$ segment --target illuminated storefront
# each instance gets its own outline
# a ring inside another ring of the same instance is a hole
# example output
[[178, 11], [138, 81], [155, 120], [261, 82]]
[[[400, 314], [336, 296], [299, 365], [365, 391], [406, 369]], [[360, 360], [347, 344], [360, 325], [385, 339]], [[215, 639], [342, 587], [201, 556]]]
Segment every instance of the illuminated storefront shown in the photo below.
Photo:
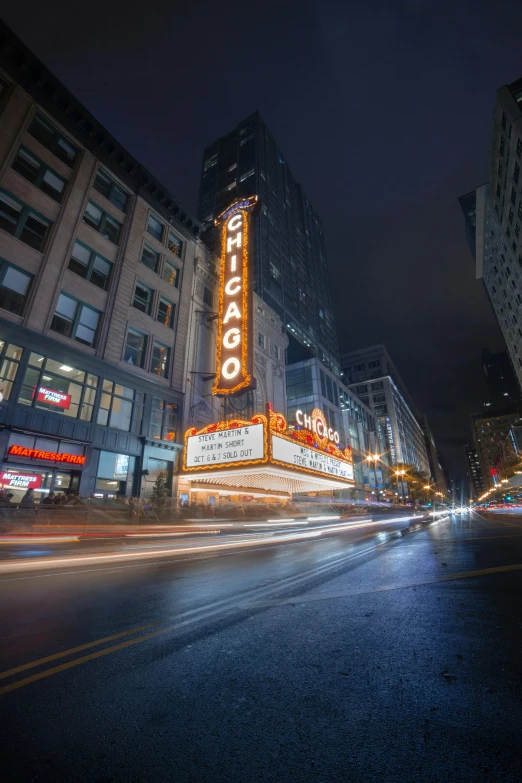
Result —
[[14, 495], [13, 501], [19, 501], [28, 489], [32, 489], [37, 503], [50, 493], [72, 493], [84, 497], [112, 498], [150, 495], [159, 471], [164, 472], [172, 485], [181, 444], [177, 442], [180, 431], [179, 413], [182, 396], [117, 368], [109, 368], [106, 363], [19, 327], [2, 323], [0, 345], [0, 478], [0, 488]]

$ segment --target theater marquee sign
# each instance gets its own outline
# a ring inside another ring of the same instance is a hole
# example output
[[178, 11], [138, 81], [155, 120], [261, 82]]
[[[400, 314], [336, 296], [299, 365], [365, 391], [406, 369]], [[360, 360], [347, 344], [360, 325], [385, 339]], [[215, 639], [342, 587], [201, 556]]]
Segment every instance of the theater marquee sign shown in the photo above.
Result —
[[216, 219], [215, 224], [221, 226], [221, 262], [219, 296], [216, 377], [212, 391], [214, 395], [223, 396], [238, 394], [253, 388], [252, 298], [251, 275], [249, 249], [250, 227], [252, 214], [258, 203], [257, 195], [235, 202]]
[[310, 416], [315, 423], [314, 429], [288, 429], [285, 417], [273, 411], [269, 404], [267, 416], [257, 414], [250, 421], [240, 420], [211, 424], [200, 430], [190, 429], [185, 432], [184, 471], [188, 476], [192, 472], [202, 471], [206, 473], [226, 467], [235, 468], [264, 466], [268, 469], [282, 468], [297, 473], [320, 477], [345, 486], [354, 484], [353, 456], [350, 448], [341, 449], [332, 439], [333, 433], [327, 429], [324, 415], [316, 408]]

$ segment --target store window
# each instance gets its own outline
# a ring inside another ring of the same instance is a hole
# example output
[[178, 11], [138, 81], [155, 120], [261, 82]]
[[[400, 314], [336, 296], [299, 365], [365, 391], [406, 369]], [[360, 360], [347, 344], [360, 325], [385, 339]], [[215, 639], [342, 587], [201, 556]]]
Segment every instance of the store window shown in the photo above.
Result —
[[132, 365], [139, 367], [143, 367], [146, 349], [147, 337], [141, 333], [132, 329], [128, 329], [127, 338], [124, 353], [124, 361]]
[[7, 310], [12, 313], [19, 315], [23, 313], [26, 299], [33, 277], [34, 276], [0, 258], [0, 308]]
[[75, 418], [79, 418], [85, 421], [91, 421], [99, 379], [98, 377], [84, 371], [43, 356], [32, 351], [29, 358], [29, 365], [25, 373], [21, 390], [18, 399], [19, 403]]
[[109, 261], [86, 245], [77, 240], [74, 245], [68, 267], [71, 271], [102, 289], [107, 290], [109, 283], [111, 273], [112, 265]]
[[98, 424], [136, 433], [140, 433], [143, 414], [144, 395], [131, 388], [104, 379], [102, 386], [102, 393], [97, 420]]
[[160, 377], [168, 378], [170, 354], [170, 348], [154, 340], [152, 355], [150, 370], [151, 372]]
[[23, 354], [23, 348], [10, 343], [0, 340], [0, 391], [6, 401], [11, 396], [13, 384], [16, 378], [19, 367], [19, 363]]
[[152, 404], [151, 421], [149, 431], [150, 437], [159, 440], [175, 441], [178, 423], [178, 406], [173, 403], [156, 398], [152, 398]]
[[132, 495], [133, 483], [136, 459], [132, 456], [110, 452], [100, 451], [98, 465], [96, 483], [96, 494], [107, 495], [117, 495], [128, 496]]
[[63, 335], [71, 338], [85, 345], [92, 346], [95, 344], [98, 325], [101, 313], [76, 299], [62, 292], [59, 297], [51, 324], [50, 328], [55, 331]]

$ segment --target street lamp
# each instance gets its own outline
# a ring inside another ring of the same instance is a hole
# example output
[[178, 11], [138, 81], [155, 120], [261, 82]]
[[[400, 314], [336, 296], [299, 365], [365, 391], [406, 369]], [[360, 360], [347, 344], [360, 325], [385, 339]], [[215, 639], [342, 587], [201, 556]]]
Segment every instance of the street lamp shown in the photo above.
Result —
[[[397, 487], [399, 491], [400, 499], [401, 497], [403, 504], [404, 502], [404, 491], [403, 478], [401, 478], [405, 475], [406, 471], [402, 469], [400, 470], [395, 471], [395, 474], [397, 478]], [[399, 476], [401, 476], [400, 489], [399, 486]]]

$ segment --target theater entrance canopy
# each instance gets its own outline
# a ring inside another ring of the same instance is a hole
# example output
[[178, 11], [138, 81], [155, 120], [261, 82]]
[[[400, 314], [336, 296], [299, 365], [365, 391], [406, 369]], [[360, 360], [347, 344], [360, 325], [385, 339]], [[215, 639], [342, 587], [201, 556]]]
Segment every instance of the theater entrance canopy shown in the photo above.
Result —
[[323, 414], [317, 408], [303, 420], [308, 429], [301, 427], [289, 429], [283, 415], [272, 411], [270, 404], [266, 415], [257, 414], [249, 421], [239, 419], [211, 424], [200, 430], [193, 428], [186, 431], [183, 467], [183, 477], [200, 488], [205, 485], [235, 490], [244, 494], [257, 490], [279, 494], [321, 492], [351, 488], [354, 484], [353, 462], [351, 449], [340, 450], [337, 434], [328, 429]]

